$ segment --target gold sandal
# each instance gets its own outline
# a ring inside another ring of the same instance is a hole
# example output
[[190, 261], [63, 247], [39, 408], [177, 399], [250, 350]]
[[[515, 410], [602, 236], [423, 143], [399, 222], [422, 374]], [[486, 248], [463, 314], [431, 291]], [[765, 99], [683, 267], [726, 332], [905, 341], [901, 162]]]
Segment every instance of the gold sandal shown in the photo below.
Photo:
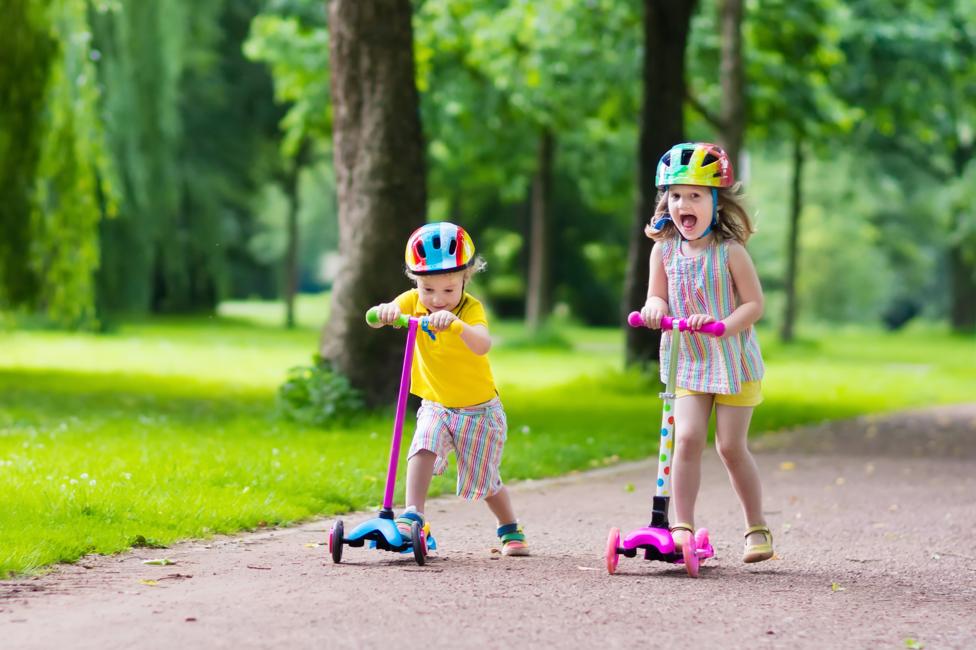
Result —
[[682, 552], [682, 546], [674, 537], [674, 533], [677, 531], [687, 531], [694, 538], [694, 532], [693, 525], [688, 523], [679, 522], [671, 526], [670, 529], [675, 547], [675, 552], [680, 553]]
[[772, 558], [774, 554], [773, 547], [773, 537], [768, 525], [757, 525], [749, 528], [745, 533], [746, 538], [755, 533], [762, 533], [766, 541], [760, 544], [746, 544], [743, 556], [743, 562], [748, 563], [752, 563], [764, 561]]

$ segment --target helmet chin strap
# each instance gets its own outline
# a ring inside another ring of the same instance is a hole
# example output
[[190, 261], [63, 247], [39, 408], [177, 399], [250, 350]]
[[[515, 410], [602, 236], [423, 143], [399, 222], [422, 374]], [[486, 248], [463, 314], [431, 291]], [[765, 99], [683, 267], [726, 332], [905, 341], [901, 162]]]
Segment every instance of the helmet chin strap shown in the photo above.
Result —
[[[717, 189], [712, 187], [713, 208], [711, 221], [709, 225], [701, 235], [694, 240], [697, 240], [705, 237], [710, 234], [714, 226], [717, 225]], [[652, 224], [653, 230], [661, 230], [668, 220], [674, 223], [669, 214], [662, 217]], [[689, 240], [682, 235], [682, 239]]]

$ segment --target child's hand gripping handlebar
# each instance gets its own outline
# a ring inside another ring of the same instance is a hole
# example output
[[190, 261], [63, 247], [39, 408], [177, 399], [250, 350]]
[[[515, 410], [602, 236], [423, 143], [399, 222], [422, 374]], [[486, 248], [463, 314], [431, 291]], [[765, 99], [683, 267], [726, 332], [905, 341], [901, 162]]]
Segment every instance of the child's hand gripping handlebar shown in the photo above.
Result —
[[[721, 337], [725, 332], [726, 327], [724, 323], [720, 321], [715, 321], [704, 325], [696, 330], [692, 330], [689, 326], [686, 319], [682, 319], [678, 320], [678, 331], [690, 331], [703, 333]], [[645, 327], [646, 325], [639, 311], [634, 311], [629, 314], [628, 319], [628, 324], [632, 327]], [[665, 315], [661, 320], [661, 330], [669, 330], [673, 329], [674, 318]]]
[[[424, 317], [418, 318], [410, 316], [406, 314], [402, 314], [390, 325], [403, 328], [408, 327], [412, 321], [416, 321], [421, 330], [428, 334], [433, 340], [435, 336], [434, 331], [429, 328], [429, 317]], [[374, 306], [367, 311], [366, 316], [366, 322], [372, 325], [379, 324], [378, 307]], [[448, 328], [448, 331], [459, 334], [463, 331], [463, 323], [459, 320], [453, 320]]]

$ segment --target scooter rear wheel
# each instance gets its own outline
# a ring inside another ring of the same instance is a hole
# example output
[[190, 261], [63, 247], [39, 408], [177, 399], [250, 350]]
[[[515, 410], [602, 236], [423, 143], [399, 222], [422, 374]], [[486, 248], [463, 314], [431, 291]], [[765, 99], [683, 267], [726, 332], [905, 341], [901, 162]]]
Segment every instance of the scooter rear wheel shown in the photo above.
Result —
[[713, 551], [709, 552], [710, 544], [709, 535], [707, 529], [701, 527], [695, 534], [696, 547], [697, 547], [700, 563], [706, 561], [704, 560], [714, 555]]
[[423, 566], [426, 561], [427, 551], [426, 536], [422, 527], [419, 522], [414, 522], [411, 527], [411, 536], [414, 558], [418, 565]]
[[608, 573], [612, 575], [615, 573], [619, 560], [619, 555], [617, 551], [620, 541], [620, 530], [617, 528], [612, 528], [609, 533], [606, 548], [606, 552], [605, 556]]
[[344, 529], [342, 520], [338, 518], [335, 522], [330, 532], [329, 539], [329, 551], [332, 558], [333, 562], [337, 564], [341, 562], [343, 549]]
[[694, 536], [689, 535], [682, 546], [682, 551], [685, 567], [687, 572], [690, 577], [697, 578], [699, 574], [699, 560], [697, 552], [697, 544]]

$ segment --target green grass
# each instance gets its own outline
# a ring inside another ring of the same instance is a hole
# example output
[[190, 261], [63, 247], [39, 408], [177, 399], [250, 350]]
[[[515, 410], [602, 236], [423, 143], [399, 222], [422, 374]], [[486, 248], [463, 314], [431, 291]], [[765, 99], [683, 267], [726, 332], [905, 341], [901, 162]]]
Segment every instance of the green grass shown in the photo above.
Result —
[[[249, 303], [225, 305], [217, 318], [159, 319], [123, 326], [108, 336], [37, 331], [0, 331], [0, 576], [29, 572], [92, 552], [113, 553], [135, 545], [166, 545], [180, 539], [298, 521], [313, 516], [375, 506], [382, 495], [392, 413], [380, 413], [339, 431], [313, 430], [274, 418], [274, 393], [289, 366], [307, 363], [316, 346], [325, 301], [308, 299], [299, 305], [299, 330], [278, 329], [280, 307]], [[491, 360], [509, 416], [510, 433], [502, 472], [506, 479], [540, 478], [653, 454], [659, 405], [654, 381], [620, 369], [622, 331], [565, 327], [560, 336], [575, 348], [528, 345], [517, 323], [499, 323]], [[761, 333], [768, 366], [764, 403], [756, 412], [753, 429], [758, 432], [809, 422], [927, 404], [971, 400], [976, 393], [976, 341], [929, 328], [889, 335], [852, 329], [828, 336], [826, 330], [788, 348], [774, 343], [770, 333]], [[453, 492], [452, 475], [435, 479], [433, 493]]]

